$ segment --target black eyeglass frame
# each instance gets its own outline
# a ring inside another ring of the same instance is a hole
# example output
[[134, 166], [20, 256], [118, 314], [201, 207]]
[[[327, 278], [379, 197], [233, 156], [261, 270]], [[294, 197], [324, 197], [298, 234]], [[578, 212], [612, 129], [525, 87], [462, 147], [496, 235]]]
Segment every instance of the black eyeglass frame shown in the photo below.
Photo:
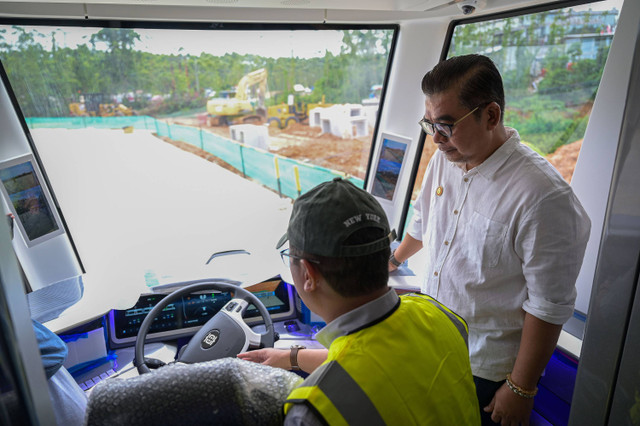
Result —
[[306, 260], [312, 263], [319, 264], [320, 264], [320, 261], [313, 259], [304, 258], [302, 257], [291, 254], [289, 248], [287, 248], [280, 251], [280, 256], [285, 266], [290, 267], [291, 263], [292, 262], [288, 259], [291, 258], [299, 260]]
[[431, 136], [434, 136], [436, 131], [442, 136], [446, 138], [450, 138], [453, 133], [453, 127], [457, 125], [476, 111], [481, 107], [487, 105], [492, 102], [488, 102], [479, 105], [466, 114], [462, 117], [451, 124], [443, 123], [433, 123], [428, 120], [424, 117], [418, 122], [424, 132]]

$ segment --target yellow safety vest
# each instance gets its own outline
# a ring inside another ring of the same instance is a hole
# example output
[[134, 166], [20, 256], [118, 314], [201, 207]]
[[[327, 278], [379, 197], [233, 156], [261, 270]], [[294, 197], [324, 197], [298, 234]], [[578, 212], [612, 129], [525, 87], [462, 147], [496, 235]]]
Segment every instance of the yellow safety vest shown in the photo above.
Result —
[[400, 296], [400, 306], [386, 318], [370, 326], [334, 340], [330, 346], [327, 360], [290, 394], [285, 405], [285, 414], [296, 403], [306, 403], [330, 425], [465, 425], [480, 425], [479, 408], [471, 371], [467, 346], [468, 328], [463, 319], [431, 297], [413, 293]]

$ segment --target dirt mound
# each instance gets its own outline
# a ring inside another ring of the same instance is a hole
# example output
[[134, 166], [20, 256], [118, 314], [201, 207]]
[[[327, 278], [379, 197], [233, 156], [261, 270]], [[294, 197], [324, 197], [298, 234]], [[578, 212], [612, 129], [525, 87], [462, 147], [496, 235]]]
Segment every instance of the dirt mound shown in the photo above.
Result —
[[557, 149], [554, 153], [550, 154], [545, 158], [558, 170], [566, 181], [570, 183], [573, 175], [583, 140], [582, 139], [563, 146]]

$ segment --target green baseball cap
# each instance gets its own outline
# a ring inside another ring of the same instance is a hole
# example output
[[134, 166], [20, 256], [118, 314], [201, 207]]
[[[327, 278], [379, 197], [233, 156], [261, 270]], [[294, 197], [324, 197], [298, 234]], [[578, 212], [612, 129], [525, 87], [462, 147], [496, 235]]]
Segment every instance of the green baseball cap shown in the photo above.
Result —
[[[368, 255], [387, 248], [396, 237], [395, 231], [391, 232], [386, 214], [377, 200], [370, 194], [346, 180], [338, 177], [331, 181], [320, 184], [299, 197], [294, 203], [287, 231], [279, 241], [276, 248], [282, 247], [286, 241], [290, 240], [290, 245], [306, 253], [329, 257], [347, 257]], [[356, 245], [344, 245], [344, 241], [356, 231], [368, 227], [381, 228], [387, 236], [372, 242]]]

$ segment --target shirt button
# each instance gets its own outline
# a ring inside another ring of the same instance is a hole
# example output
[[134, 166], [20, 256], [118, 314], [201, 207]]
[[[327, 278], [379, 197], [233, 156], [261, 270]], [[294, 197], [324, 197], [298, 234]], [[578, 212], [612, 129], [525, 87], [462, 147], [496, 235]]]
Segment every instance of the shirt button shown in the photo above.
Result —
[[438, 271], [434, 272], [434, 276], [438, 277], [436, 276], [438, 276], [438, 272], [436, 272]]
[[464, 180], [464, 182], [468, 182], [469, 180], [469, 179], [465, 177]]
[[450, 244], [448, 243], [450, 242], [446, 241], [445, 240], [444, 245], [448, 245], [447, 246]]
[[459, 214], [458, 213], [458, 210], [454, 210], [453, 213], [455, 215]]

